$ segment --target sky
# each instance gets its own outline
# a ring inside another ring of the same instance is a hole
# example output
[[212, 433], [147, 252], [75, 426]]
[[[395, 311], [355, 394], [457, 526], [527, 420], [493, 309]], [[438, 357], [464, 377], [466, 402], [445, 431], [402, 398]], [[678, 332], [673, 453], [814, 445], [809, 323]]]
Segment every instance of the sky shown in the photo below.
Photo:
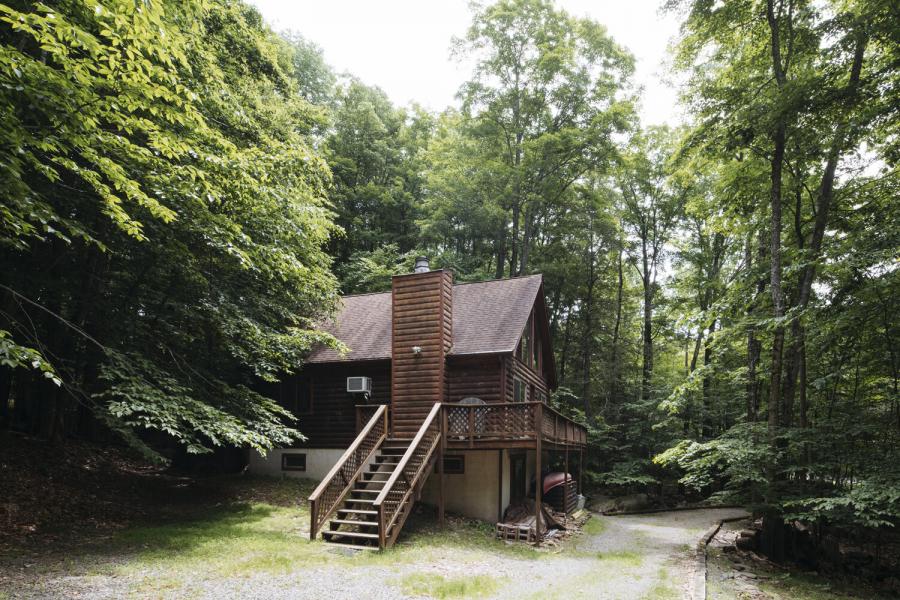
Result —
[[[261, 12], [265, 20], [277, 31], [291, 30], [299, 33], [322, 48], [326, 62], [340, 73], [349, 72], [368, 84], [380, 86], [397, 105], [407, 105], [414, 102], [436, 111], [457, 103], [454, 95], [471, 72], [471, 64], [461, 64], [450, 57], [452, 37], [463, 35], [472, 19], [467, 0], [250, 0]], [[634, 82], [643, 88], [641, 114], [643, 124], [679, 123], [681, 119], [676, 90], [669, 80], [668, 44], [678, 32], [678, 20], [675, 15], [658, 13], [662, 0], [556, 0], [556, 4], [576, 16], [587, 16], [605, 25], [613, 39], [630, 50], [637, 60]]]

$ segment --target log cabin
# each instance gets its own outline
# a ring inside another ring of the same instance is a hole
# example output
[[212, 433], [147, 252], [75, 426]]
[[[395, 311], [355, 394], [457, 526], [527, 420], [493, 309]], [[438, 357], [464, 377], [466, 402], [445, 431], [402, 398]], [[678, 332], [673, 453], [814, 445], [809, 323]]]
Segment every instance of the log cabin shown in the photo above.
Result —
[[295, 446], [250, 456], [251, 472], [306, 477], [322, 481], [310, 497], [311, 540], [320, 534], [326, 542], [366, 548], [385, 548], [394, 544], [416, 500], [433, 505], [442, 524], [445, 510], [491, 522], [501, 521], [506, 508], [531, 496], [539, 529], [543, 487], [533, 483], [552, 460], [567, 471], [578, 455], [579, 472], [586, 439], [585, 428], [555, 411], [548, 403], [557, 381], [541, 275], [455, 285], [449, 270], [429, 270], [426, 259], [418, 258], [414, 273], [393, 276], [391, 292], [343, 296], [335, 318], [324, 327], [350, 349], [343, 354], [327, 347], [315, 348], [300, 371], [277, 385], [271, 393], [296, 416], [306, 439]]

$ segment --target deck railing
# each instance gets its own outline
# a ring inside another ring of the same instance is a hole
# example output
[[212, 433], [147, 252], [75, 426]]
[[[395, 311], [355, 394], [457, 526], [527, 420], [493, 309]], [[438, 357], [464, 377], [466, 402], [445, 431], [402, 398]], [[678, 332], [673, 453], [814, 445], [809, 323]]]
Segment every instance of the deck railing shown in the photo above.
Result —
[[379, 405], [366, 424], [359, 433], [354, 441], [328, 473], [309, 498], [311, 519], [310, 532], [310, 540], [315, 539], [321, 527], [338, 507], [351, 490], [355, 481], [388, 434], [388, 414], [386, 405]]
[[389, 413], [391, 406], [382, 404], [364, 404], [355, 406], [356, 412], [356, 432], [359, 433], [371, 419], [374, 414], [380, 407], [384, 406]]
[[562, 415], [547, 405], [540, 402], [524, 402], [520, 403], [496, 403], [479, 405], [461, 404], [444, 404], [447, 416], [447, 443], [455, 446], [462, 444], [471, 447], [490, 442], [533, 441], [540, 433], [543, 439], [553, 443], [567, 445], [584, 445], [586, 441], [586, 431], [584, 427]]
[[377, 512], [379, 527], [379, 547], [384, 548], [393, 543], [411, 510], [413, 504], [411, 496], [425, 480], [441, 439], [441, 404], [436, 402], [374, 502], [373, 507]]

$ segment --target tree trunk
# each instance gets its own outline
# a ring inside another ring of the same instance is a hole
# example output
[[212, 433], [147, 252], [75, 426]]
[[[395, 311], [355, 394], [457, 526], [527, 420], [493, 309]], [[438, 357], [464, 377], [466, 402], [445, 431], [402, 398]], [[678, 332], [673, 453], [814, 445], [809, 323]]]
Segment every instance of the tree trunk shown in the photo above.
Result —
[[643, 319], [642, 352], [642, 378], [641, 397], [644, 402], [649, 401], [652, 381], [653, 360], [652, 331], [653, 292], [649, 269], [649, 261], [646, 237], [642, 242], [642, 259], [643, 271], [642, 275], [643, 293]]
[[[773, 315], [776, 324], [772, 344], [771, 375], [768, 405], [767, 429], [769, 446], [772, 456], [766, 467], [767, 484], [765, 501], [768, 506], [764, 519], [763, 550], [774, 560], [779, 561], [783, 558], [784, 548], [783, 521], [776, 505], [779, 499], [777, 485], [780, 417], [782, 410], [782, 363], [785, 332], [784, 327], [785, 304], [782, 283], [781, 231], [782, 227], [782, 178], [786, 141], [786, 116], [780, 114], [772, 135], [773, 149], [770, 176], [770, 198], [771, 220], [770, 243], [770, 283], [773, 305]], [[772, 69], [780, 92], [786, 85], [786, 76], [781, 56], [780, 26], [780, 12], [776, 18], [774, 0], [767, 0], [766, 15], [771, 37]]]
[[702, 386], [703, 418], [702, 425], [702, 435], [705, 439], [709, 439], [713, 437], [712, 409], [712, 383], [708, 368], [711, 363], [712, 356], [710, 344], [713, 333], [716, 327], [716, 320], [713, 320], [704, 346], [704, 367]]
[[499, 231], [496, 242], [496, 260], [495, 279], [503, 279], [504, 274], [507, 250], [506, 245], [506, 240], [507, 234], [505, 220]]
[[617, 282], [616, 305], [616, 314], [615, 321], [611, 343], [611, 375], [609, 391], [607, 398], [607, 405], [604, 411], [605, 413], [610, 401], [618, 403], [620, 387], [619, 382], [621, 370], [620, 368], [619, 341], [623, 309], [624, 274], [623, 255], [624, 250], [622, 240], [620, 240], [617, 259]]

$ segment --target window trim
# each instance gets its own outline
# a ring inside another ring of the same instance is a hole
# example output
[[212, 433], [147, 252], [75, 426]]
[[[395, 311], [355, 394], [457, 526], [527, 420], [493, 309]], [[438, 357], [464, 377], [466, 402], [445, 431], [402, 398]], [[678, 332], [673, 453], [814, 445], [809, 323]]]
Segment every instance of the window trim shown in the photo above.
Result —
[[[445, 475], [461, 475], [465, 474], [465, 454], [454, 454], [452, 455], [445, 455], [443, 458], [443, 467]], [[458, 461], [459, 468], [448, 468], [448, 460], [452, 461]], [[435, 465], [435, 469], [437, 469], [437, 465]]]
[[[298, 452], [285, 452], [281, 454], [281, 470], [286, 471], [305, 472], [307, 469], [307, 454]], [[302, 457], [302, 466], [289, 466], [287, 463], [291, 457]]]
[[[518, 403], [523, 403], [527, 401], [527, 383], [522, 379], [514, 376], [513, 383], [513, 402]], [[519, 390], [521, 390], [521, 399], [519, 399]]]

